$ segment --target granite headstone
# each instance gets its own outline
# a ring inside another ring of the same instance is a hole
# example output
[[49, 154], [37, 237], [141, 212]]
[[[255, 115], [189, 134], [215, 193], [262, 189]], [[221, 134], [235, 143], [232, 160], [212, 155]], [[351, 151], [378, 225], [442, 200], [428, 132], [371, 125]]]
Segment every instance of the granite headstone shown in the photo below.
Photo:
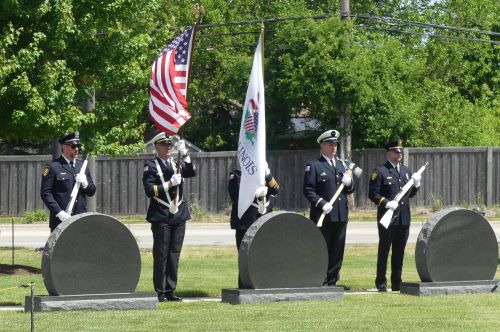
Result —
[[51, 234], [44, 248], [42, 259], [42, 273], [45, 286], [50, 295], [106, 294], [113, 293], [130, 293], [134, 292], [139, 280], [141, 269], [141, 261], [139, 248], [133, 235], [127, 227], [116, 219], [108, 215], [93, 213], [86, 213], [73, 216], [69, 221], [60, 224]]
[[441, 211], [432, 216], [428, 222], [423, 226], [418, 237], [415, 252], [416, 265], [419, 276], [423, 282], [461, 281], [480, 280], [491, 280], [495, 277], [498, 261], [498, 243], [493, 229], [486, 219], [480, 214], [471, 210], [460, 208], [450, 208]]
[[266, 214], [257, 220], [246, 232], [240, 247], [238, 265], [243, 288], [255, 289], [272, 288], [293, 288], [316, 287], [322, 286], [325, 279], [328, 262], [328, 254], [326, 244], [320, 231], [311, 220], [297, 213], [284, 211], [277, 211]]

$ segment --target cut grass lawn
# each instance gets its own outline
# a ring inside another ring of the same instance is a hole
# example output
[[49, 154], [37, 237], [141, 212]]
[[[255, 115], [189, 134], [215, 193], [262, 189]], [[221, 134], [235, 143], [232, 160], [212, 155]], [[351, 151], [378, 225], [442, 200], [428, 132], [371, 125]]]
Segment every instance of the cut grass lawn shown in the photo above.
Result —
[[[166, 330], [181, 331], [299, 331], [333, 330], [344, 331], [500, 331], [500, 292], [492, 294], [416, 297], [395, 293], [373, 294], [346, 294], [341, 302], [325, 301], [285, 302], [268, 304], [238, 305], [234, 306], [217, 302], [161, 303], [158, 311], [141, 310], [94, 312], [55, 312], [35, 314], [35, 329], [41, 331], [154, 331]], [[234, 246], [186, 246], [181, 256], [178, 295], [186, 297], [220, 296], [221, 288], [234, 288], [237, 284], [237, 255]], [[351, 245], [347, 244], [340, 285], [348, 289], [357, 290], [374, 288], [374, 281], [376, 258], [376, 245]], [[0, 274], [0, 305], [20, 305], [24, 303], [24, 296], [29, 295], [29, 289], [16, 286], [34, 281], [36, 295], [47, 295], [41, 274], [24, 274], [8, 275]], [[30, 326], [30, 314], [8, 311], [0, 311], [0, 331], [27, 331]], [[142, 255], [142, 271], [137, 291], [152, 292], [152, 256], [150, 251], [143, 251]], [[16, 264], [40, 268], [41, 252], [28, 249], [15, 249]], [[409, 245], [406, 252], [403, 276], [405, 281], [419, 281], [414, 261], [414, 245]], [[0, 263], [10, 263], [11, 252], [9, 248], [0, 248]], [[500, 278], [500, 272], [497, 268], [496, 279]]]

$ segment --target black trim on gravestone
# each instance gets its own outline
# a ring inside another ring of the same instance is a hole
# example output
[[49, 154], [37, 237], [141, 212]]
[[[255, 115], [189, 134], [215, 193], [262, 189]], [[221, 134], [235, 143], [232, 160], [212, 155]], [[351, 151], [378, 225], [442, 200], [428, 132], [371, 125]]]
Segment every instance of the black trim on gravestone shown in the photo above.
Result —
[[134, 236], [127, 227], [118, 220], [108, 215], [93, 213], [84, 213], [73, 216], [67, 221], [60, 224], [51, 234], [44, 248], [42, 259], [42, 273], [44, 283], [50, 295], [104, 294], [115, 293], [130, 293], [134, 292], [139, 280], [141, 269], [141, 262], [140, 251]]
[[297, 213], [284, 211], [277, 211], [266, 214], [257, 220], [246, 232], [240, 247], [238, 265], [243, 288], [257, 289], [270, 288], [288, 288], [317, 287], [322, 286], [325, 279], [328, 265], [328, 254], [325, 240], [321, 232], [311, 220]]
[[460, 208], [448, 208], [433, 215], [430, 219], [422, 228], [417, 239], [415, 251], [415, 258], [418, 274], [423, 282], [467, 281], [472, 280], [492, 280], [496, 272], [499, 254], [497, 241], [494, 231], [488, 221], [481, 215], [471, 210]]

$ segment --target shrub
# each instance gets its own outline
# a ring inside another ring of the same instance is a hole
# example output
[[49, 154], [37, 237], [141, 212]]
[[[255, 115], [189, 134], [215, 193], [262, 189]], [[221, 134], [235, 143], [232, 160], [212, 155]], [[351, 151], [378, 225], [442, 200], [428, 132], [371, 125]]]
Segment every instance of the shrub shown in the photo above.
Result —
[[34, 211], [28, 211], [25, 213], [25, 217], [27, 221], [27, 223], [39, 222], [43, 222], [48, 221], [49, 216], [47, 211], [43, 209], [38, 209]]

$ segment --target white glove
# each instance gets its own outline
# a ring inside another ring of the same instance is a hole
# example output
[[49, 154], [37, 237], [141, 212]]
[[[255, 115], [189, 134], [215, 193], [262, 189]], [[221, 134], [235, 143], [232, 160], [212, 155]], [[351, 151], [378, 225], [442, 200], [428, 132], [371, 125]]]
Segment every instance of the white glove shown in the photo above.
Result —
[[268, 189], [266, 186], [262, 186], [258, 187], [255, 193], [255, 197], [260, 198], [258, 197], [263, 197], [267, 195]]
[[420, 187], [421, 181], [421, 174], [415, 173], [410, 177], [414, 180], [414, 185], [416, 188]]
[[185, 144], [184, 140], [178, 140], [176, 144], [176, 149], [180, 152], [182, 156], [187, 155], [188, 151], [185, 145]]
[[398, 208], [398, 204], [399, 205], [397, 201], [393, 200], [391, 201], [390, 201], [386, 204], [386, 208], [391, 209], [393, 211], [394, 211]]
[[266, 168], [265, 172], [265, 176], [269, 176], [271, 172], [269, 168]]
[[63, 222], [64, 222], [70, 218], [71, 218], [71, 215], [66, 212], [67, 211], [61, 210], [56, 216], [57, 218]]
[[352, 182], [352, 178], [349, 174], [345, 173], [347, 174], [344, 174], [341, 180], [344, 185], [348, 187]]
[[81, 183], [81, 185], [84, 189], [85, 188], [88, 186], [88, 182], [87, 178], [85, 174], [78, 173], [75, 178], [76, 181]]
[[333, 207], [329, 202], [328, 202], [323, 205], [322, 210], [327, 214], [328, 214], [332, 211]]
[[182, 179], [182, 178], [181, 174], [177, 174], [179, 173], [172, 175], [172, 178], [171, 176], [170, 180], [172, 186], [177, 186], [181, 183]]

